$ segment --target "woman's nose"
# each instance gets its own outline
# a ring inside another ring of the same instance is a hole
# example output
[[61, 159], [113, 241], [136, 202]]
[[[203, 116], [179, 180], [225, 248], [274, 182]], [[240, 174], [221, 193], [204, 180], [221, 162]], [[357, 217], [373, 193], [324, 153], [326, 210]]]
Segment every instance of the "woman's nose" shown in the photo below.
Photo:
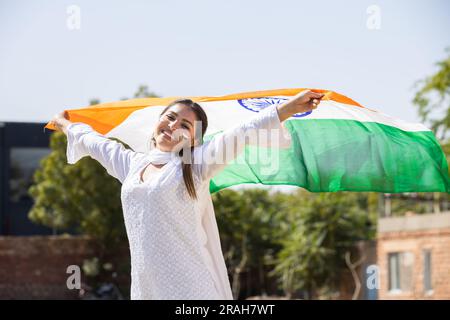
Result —
[[178, 127], [179, 125], [177, 120], [173, 121], [171, 121], [169, 125], [169, 127], [172, 131], [178, 129]]

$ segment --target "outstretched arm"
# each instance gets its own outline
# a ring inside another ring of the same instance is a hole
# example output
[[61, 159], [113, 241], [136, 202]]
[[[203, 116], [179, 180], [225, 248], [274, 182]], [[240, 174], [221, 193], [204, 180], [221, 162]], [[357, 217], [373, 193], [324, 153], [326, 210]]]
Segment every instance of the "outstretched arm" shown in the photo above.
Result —
[[[287, 144], [284, 135], [285, 130], [281, 123], [295, 114], [309, 111], [317, 107], [323, 94], [318, 93], [307, 90], [298, 94], [284, 104], [269, 107], [261, 111], [252, 119], [227, 130], [217, 135], [194, 151], [194, 164], [193, 169], [197, 171], [202, 179], [209, 179], [221, 171], [226, 165], [237, 157], [244, 150], [246, 145], [253, 145], [251, 137], [255, 138], [256, 145], [263, 147], [283, 147]], [[261, 130], [265, 130], [268, 135], [265, 140], [255, 132]]]
[[316, 108], [320, 102], [324, 95], [324, 94], [314, 92], [310, 90], [306, 90], [301, 92], [285, 103], [277, 106], [277, 110], [279, 115], [280, 121], [282, 122], [289, 118], [293, 115], [297, 113], [302, 113], [307, 112]]
[[88, 156], [98, 161], [107, 171], [111, 175], [116, 178], [122, 183], [128, 174], [130, 168], [131, 162], [137, 153], [124, 147], [121, 143], [110, 139], [94, 130], [90, 125], [78, 122], [72, 122], [66, 119], [67, 114], [64, 112], [56, 115], [52, 120], [52, 124], [59, 130], [66, 134], [67, 138], [67, 160], [69, 164], [73, 164], [83, 157]]

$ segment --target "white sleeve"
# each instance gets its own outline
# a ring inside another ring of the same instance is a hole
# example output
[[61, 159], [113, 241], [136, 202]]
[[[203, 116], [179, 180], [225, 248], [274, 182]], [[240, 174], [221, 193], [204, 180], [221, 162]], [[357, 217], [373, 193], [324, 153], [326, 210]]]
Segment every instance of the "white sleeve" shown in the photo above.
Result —
[[194, 148], [193, 165], [193, 169], [199, 174], [202, 179], [210, 179], [215, 175], [225, 168], [228, 163], [236, 158], [249, 145], [255, 145], [259, 147], [274, 148], [289, 148], [291, 145], [291, 139], [290, 134], [280, 120], [276, 105], [272, 105], [261, 111], [249, 121], [245, 122], [220, 133], [215, 136], [209, 141], [198, 147]]
[[83, 123], [78, 122], [72, 123], [67, 127], [67, 160], [69, 164], [74, 164], [83, 157], [88, 156], [98, 161], [107, 171], [110, 175], [116, 178], [122, 183], [125, 179], [129, 171], [132, 159], [136, 154], [136, 152], [125, 148], [122, 144], [107, 137], [97, 132], [90, 126]]

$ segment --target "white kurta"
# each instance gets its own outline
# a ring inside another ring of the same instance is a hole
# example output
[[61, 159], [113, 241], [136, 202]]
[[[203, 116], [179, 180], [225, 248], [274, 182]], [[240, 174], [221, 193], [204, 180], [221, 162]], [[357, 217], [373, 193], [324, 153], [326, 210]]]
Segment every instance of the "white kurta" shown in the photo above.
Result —
[[[100, 134], [84, 123], [73, 123], [68, 126], [67, 160], [71, 164], [75, 163], [84, 156], [89, 156], [101, 163], [108, 173], [122, 182], [121, 197], [124, 219], [130, 247], [131, 261], [131, 299], [233, 299], [229, 280], [221, 248], [219, 235], [209, 188], [210, 179], [225, 167], [226, 163], [233, 159], [226, 159], [225, 163], [194, 162], [192, 169], [198, 200], [191, 199], [187, 193], [182, 174], [180, 158], [174, 158], [156, 173], [152, 173], [147, 181], [141, 182], [140, 174], [150, 161], [148, 154], [125, 149], [123, 145]], [[232, 143], [235, 137], [243, 137], [249, 130], [260, 129], [279, 129], [286, 134], [274, 105], [260, 112], [251, 121], [239, 125], [217, 135], [213, 139], [194, 149], [194, 159], [210, 159], [221, 152], [226, 145]], [[281, 134], [279, 142], [284, 145], [289, 144], [289, 137]], [[238, 152], [242, 152], [245, 146], [240, 144]]]

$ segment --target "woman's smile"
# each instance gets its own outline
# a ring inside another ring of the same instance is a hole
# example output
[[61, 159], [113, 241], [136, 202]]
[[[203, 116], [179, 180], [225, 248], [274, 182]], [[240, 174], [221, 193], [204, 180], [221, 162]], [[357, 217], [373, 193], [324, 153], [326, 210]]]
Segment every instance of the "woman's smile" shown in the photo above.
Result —
[[163, 133], [163, 138], [168, 140], [170, 141], [172, 140], [172, 136], [171, 132], [167, 129], [162, 129], [161, 132], [162, 135]]

